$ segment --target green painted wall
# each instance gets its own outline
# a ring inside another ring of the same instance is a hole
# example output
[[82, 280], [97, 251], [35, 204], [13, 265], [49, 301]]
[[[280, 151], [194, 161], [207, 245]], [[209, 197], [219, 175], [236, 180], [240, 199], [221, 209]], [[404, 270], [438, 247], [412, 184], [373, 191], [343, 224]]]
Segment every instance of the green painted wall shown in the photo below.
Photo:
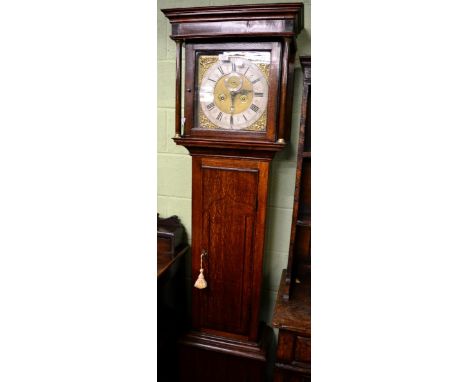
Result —
[[[158, 45], [157, 49], [158, 69], [158, 166], [158, 212], [164, 217], [177, 214], [188, 231], [190, 241], [191, 225], [191, 158], [185, 148], [175, 145], [171, 138], [174, 134], [175, 114], [175, 44], [170, 38], [170, 24], [161, 12], [158, 12]], [[266, 244], [263, 275], [261, 319], [270, 324], [278, 286], [282, 269], [286, 267], [290, 235], [296, 163], [296, 155], [302, 87], [302, 77], [298, 57], [296, 63], [294, 102], [290, 145], [281, 153], [277, 154], [272, 164]], [[270, 0], [264, 1], [249, 0], [245, 1], [209, 0], [158, 0], [158, 9], [162, 8], [236, 4], [269, 3], [275, 2]], [[305, 0], [304, 29], [298, 37], [298, 55], [310, 55], [310, 0]], [[187, 288], [191, 287], [187, 277]], [[283, 0], [281, 2], [297, 2]]]

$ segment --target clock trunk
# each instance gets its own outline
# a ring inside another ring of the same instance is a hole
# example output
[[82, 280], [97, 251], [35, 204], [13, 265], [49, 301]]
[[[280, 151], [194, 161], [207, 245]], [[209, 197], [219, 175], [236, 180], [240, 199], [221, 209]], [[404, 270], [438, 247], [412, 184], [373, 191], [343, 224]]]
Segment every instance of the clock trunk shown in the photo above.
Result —
[[269, 166], [269, 160], [253, 160], [218, 156], [210, 157], [194, 156], [193, 161], [193, 243], [192, 278], [196, 281], [201, 267], [201, 252], [206, 251], [207, 255], [203, 259], [204, 276], [209, 284], [206, 289], [192, 288], [192, 318], [194, 327], [200, 330], [253, 341], [257, 339], [258, 321], [258, 303], [262, 272], [264, 234]]

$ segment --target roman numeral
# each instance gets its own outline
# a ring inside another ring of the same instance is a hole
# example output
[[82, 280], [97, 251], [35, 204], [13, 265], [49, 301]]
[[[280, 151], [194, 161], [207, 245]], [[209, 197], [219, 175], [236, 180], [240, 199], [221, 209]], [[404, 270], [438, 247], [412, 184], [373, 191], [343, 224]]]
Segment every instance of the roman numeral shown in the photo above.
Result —
[[215, 118], [220, 121], [222, 120], [223, 113], [221, 112], [219, 112], [218, 116]]
[[231, 115], [230, 118], [230, 124], [232, 127], [233, 123], [233, 115]]
[[257, 97], [263, 97], [264, 95], [264, 93], [260, 92], [254, 92], [254, 96]]
[[225, 74], [221, 66], [218, 66], [218, 69], [223, 76]]
[[216, 83], [216, 80], [214, 80], [210, 78], [207, 79], [215, 83]]
[[254, 111], [254, 112], [258, 112], [259, 108], [257, 105], [253, 104], [250, 106], [250, 109]]
[[260, 78], [258, 78], [256, 79], [250, 83], [254, 84], [260, 80]]
[[207, 108], [210, 112], [215, 106], [215, 104], [213, 103], [211, 103], [207, 105]]
[[232, 72], [236, 72], [236, 66], [235, 62], [232, 62]]
[[242, 114], [246, 122], [247, 120], [248, 122], [248, 120], [244, 114]]

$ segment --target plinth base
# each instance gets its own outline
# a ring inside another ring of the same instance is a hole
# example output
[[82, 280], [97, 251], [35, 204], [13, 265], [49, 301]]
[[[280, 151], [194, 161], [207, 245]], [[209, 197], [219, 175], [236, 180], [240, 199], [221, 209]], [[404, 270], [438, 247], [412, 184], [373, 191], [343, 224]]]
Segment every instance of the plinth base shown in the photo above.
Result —
[[179, 342], [179, 370], [180, 382], [261, 382], [269, 380], [269, 358], [273, 332], [271, 328], [265, 327], [259, 343], [240, 341], [201, 332], [190, 332]]

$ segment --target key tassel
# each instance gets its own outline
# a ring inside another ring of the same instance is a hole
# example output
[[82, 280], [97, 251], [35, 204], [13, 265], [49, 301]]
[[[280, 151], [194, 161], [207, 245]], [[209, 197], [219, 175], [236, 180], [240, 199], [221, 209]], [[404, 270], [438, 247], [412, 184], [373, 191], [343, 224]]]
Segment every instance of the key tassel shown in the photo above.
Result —
[[207, 287], [207, 283], [204, 277], [203, 272], [203, 256], [207, 254], [206, 253], [204, 250], [201, 255], [201, 264], [200, 273], [194, 285], [197, 289], [203, 289]]
[[207, 283], [204, 277], [203, 272], [203, 268], [201, 268], [200, 271], [200, 273], [194, 285], [195, 287], [199, 289], [203, 289], [207, 287]]

